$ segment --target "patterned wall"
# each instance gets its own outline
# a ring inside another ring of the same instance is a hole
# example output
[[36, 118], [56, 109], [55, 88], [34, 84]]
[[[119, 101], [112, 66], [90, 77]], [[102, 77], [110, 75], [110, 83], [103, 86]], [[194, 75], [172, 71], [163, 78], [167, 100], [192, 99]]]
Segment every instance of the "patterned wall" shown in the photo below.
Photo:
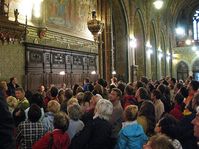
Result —
[[23, 85], [25, 70], [25, 52], [24, 48], [21, 44], [15, 43], [16, 44], [4, 45], [0, 45], [0, 80], [5, 80], [9, 81], [9, 78], [14, 76], [17, 77], [18, 81], [19, 84], [23, 86], [24, 84]]

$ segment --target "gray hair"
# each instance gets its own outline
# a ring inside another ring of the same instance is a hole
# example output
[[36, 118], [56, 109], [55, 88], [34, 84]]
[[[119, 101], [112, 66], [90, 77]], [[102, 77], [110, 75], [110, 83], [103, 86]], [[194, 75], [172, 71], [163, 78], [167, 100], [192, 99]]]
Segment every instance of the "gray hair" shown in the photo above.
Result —
[[77, 104], [72, 104], [74, 105], [70, 105], [67, 109], [68, 115], [70, 118], [71, 119], [76, 121], [80, 118], [81, 114], [80, 106]]
[[113, 107], [112, 103], [108, 100], [104, 99], [100, 99], [97, 103], [95, 109], [95, 114], [94, 118], [98, 117], [106, 120], [109, 120], [110, 116], [111, 116], [113, 111]]

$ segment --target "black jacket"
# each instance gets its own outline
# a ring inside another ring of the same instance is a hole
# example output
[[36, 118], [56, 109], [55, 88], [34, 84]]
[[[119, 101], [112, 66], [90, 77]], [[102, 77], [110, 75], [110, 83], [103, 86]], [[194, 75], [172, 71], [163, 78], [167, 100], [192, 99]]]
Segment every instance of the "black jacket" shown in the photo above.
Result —
[[111, 126], [109, 122], [105, 120], [100, 118], [96, 118], [89, 124], [84, 127], [84, 129], [77, 134], [76, 135], [72, 140], [69, 149], [110, 149], [110, 140], [111, 130]]
[[11, 113], [9, 112], [7, 104], [5, 100], [1, 97], [0, 98], [0, 116], [1, 114], [0, 121], [0, 148], [3, 149], [14, 149], [16, 148], [15, 144], [14, 133], [14, 122], [12, 118]]

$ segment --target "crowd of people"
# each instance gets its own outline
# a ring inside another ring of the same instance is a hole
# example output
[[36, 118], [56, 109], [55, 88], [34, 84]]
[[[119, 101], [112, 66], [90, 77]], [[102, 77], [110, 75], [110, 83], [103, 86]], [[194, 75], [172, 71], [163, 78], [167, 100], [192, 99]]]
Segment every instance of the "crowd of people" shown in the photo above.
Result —
[[112, 78], [109, 85], [105, 79], [99, 79], [92, 83], [87, 77], [82, 84], [76, 84], [71, 88], [66, 88], [64, 82], [60, 88], [52, 84], [46, 90], [43, 85], [39, 86], [38, 91], [34, 94], [29, 91], [25, 92], [23, 88], [17, 84], [17, 79], [13, 76], [8, 84], [5, 80], [0, 82], [0, 148], [5, 149], [98, 149], [189, 149], [198, 149], [199, 131], [199, 82], [195, 80], [190, 76], [186, 81], [178, 80], [174, 78], [167, 77], [157, 81], [150, 80], [146, 77], [141, 77], [139, 81], [128, 83], [122, 81], [118, 81], [116, 77]]

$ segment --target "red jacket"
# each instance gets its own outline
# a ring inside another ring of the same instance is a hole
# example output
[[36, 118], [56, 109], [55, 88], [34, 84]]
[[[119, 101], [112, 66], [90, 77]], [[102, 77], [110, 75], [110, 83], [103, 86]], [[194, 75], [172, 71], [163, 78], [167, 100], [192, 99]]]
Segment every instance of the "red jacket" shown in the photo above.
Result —
[[172, 110], [171, 109], [170, 114], [174, 116], [176, 119], [181, 120], [183, 117], [183, 115], [181, 111], [181, 106], [177, 104], [176, 104]]
[[70, 143], [70, 139], [67, 133], [65, 131], [64, 133], [60, 130], [59, 129], [55, 129], [55, 130], [52, 131], [54, 132], [48, 132], [39, 140], [34, 144], [33, 143], [32, 149], [47, 149], [49, 148], [50, 138], [51, 133], [53, 136], [53, 140], [52, 149], [68, 149]]

